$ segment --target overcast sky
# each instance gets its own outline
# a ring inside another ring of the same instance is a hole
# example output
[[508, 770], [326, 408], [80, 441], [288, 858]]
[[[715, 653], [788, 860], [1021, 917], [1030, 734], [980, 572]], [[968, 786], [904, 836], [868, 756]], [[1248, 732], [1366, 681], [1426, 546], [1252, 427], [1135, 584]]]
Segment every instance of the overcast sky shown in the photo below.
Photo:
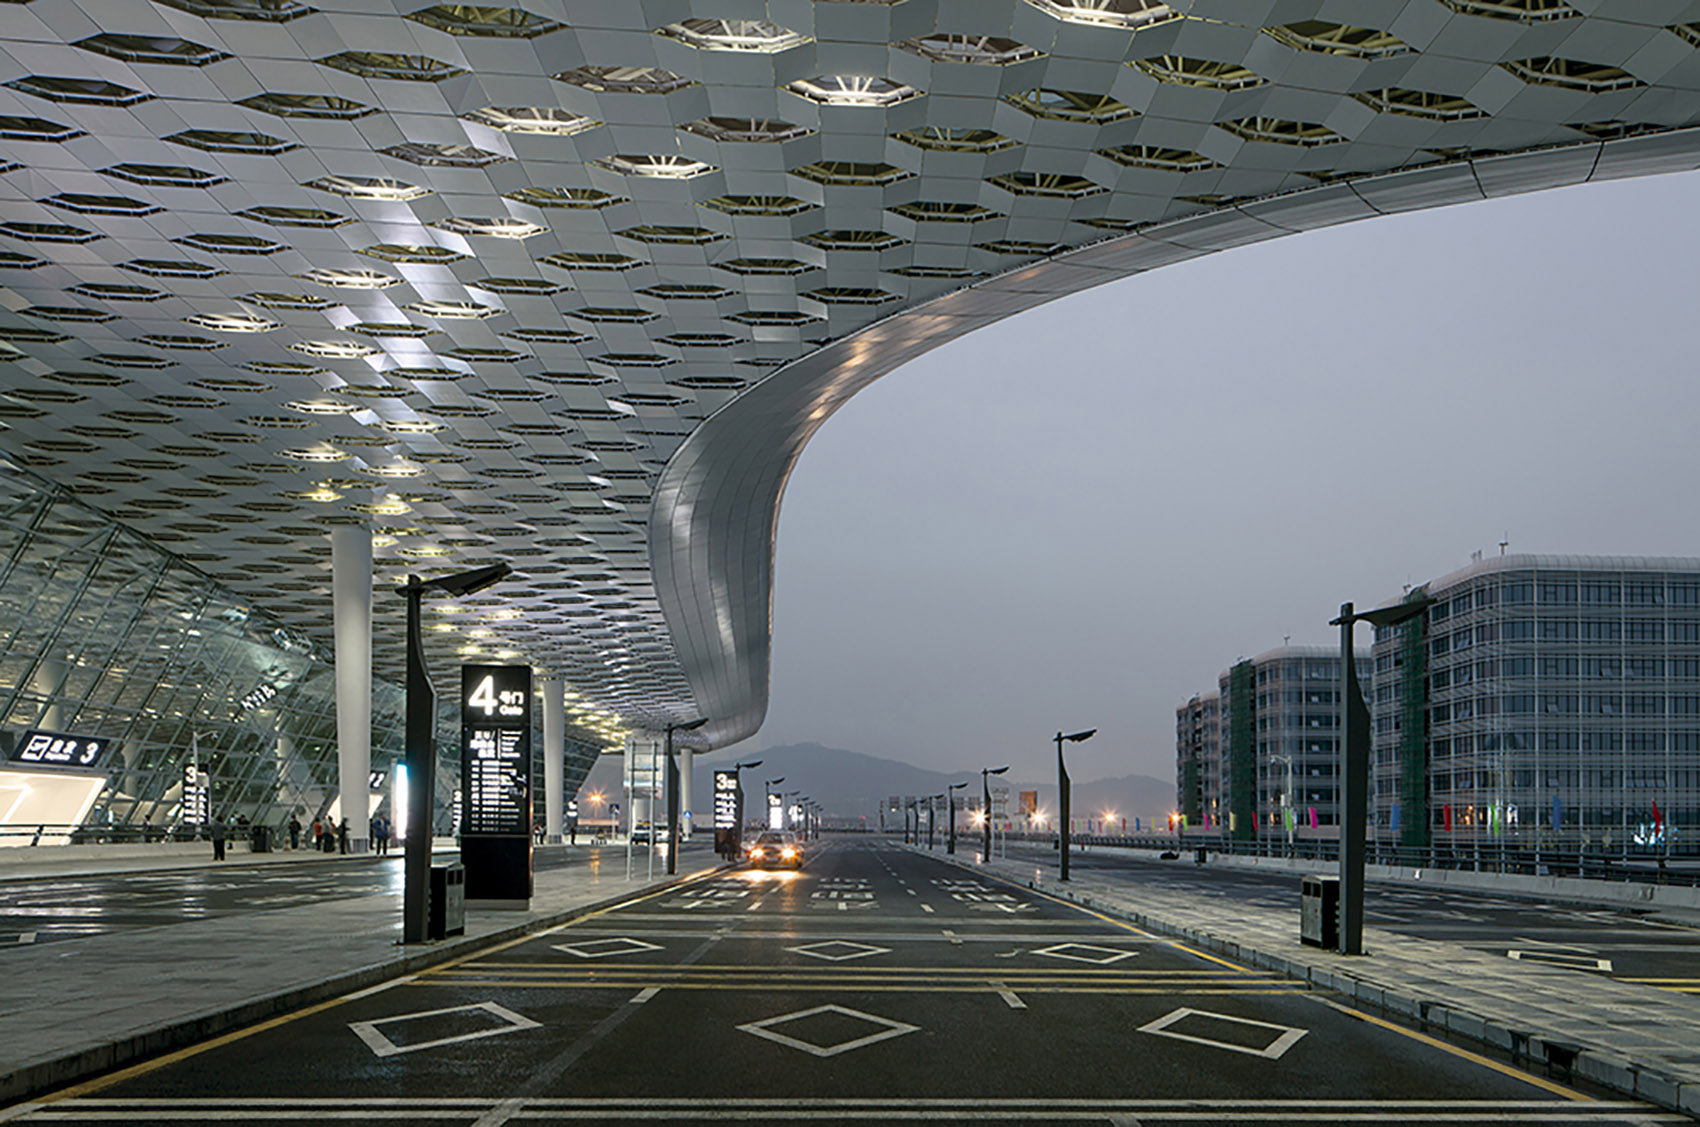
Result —
[[1327, 623], [1343, 600], [1376, 605], [1510, 541], [1512, 552], [1700, 555], [1696, 266], [1700, 259], [1700, 178], [1693, 174], [1591, 186], [1364, 222], [1221, 253], [1067, 298], [960, 339], [888, 375], [831, 419], [805, 452], [784, 500], [778, 538], [771, 703], [765, 727], [743, 749], [812, 741], [950, 770], [998, 762], [1046, 764], [1055, 730], [1098, 727], [1098, 737], [1070, 752], [1076, 780], [1136, 772], [1173, 777], [1173, 709], [1234, 661], [1283, 644], [1336, 644]]

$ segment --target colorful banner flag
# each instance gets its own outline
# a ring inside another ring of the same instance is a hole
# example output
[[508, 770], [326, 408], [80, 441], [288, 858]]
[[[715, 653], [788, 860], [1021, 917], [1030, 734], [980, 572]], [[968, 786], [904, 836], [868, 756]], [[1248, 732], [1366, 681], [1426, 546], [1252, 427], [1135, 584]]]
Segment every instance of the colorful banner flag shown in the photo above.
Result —
[[1562, 827], [1562, 804], [1560, 798], [1555, 795], [1552, 800], [1551, 817], [1551, 828], [1556, 831]]
[[1659, 806], [1655, 800], [1652, 804], [1653, 822], [1655, 835], [1662, 833], [1662, 815]]
[[1290, 807], [1285, 809], [1284, 813], [1285, 817], [1285, 828], [1289, 831], [1295, 830], [1296, 824], [1296, 820], [1295, 811]]
[[1391, 806], [1390, 821], [1390, 831], [1396, 834], [1400, 831], [1401, 821], [1401, 808], [1397, 803]]
[[1310, 828], [1314, 830], [1319, 828], [1319, 822], [1317, 812], [1315, 806], [1308, 807], [1309, 821]]
[[1445, 804], [1443, 808], [1444, 824], [1444, 830], [1448, 832], [1452, 831], [1454, 826], [1453, 813], [1453, 808], [1451, 804]]

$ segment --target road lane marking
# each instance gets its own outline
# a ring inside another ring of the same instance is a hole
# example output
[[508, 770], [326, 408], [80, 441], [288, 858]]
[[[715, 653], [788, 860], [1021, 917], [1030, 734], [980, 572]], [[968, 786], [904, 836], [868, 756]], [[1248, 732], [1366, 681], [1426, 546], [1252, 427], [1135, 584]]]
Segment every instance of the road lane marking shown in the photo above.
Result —
[[930, 905], [923, 903], [920, 906], [923, 911], [929, 913], [934, 913], [935, 909]]
[[660, 988], [651, 986], [644, 989], [630, 999], [628, 1004], [637, 1005], [645, 1003], [659, 993]]
[[[542, 1028], [542, 1024], [493, 1002], [480, 1003], [391, 1016], [370, 1021], [348, 1023], [348, 1027], [378, 1058], [383, 1058], [530, 1029]], [[405, 1045], [398, 1045], [382, 1033], [378, 1027], [458, 1013], [480, 1012], [486, 1013], [505, 1022], [502, 1026]]]
[[989, 985], [998, 992], [1000, 996], [1011, 1009], [1023, 1010], [1027, 1008], [1026, 1004], [1021, 1000], [1017, 994], [1008, 987], [1006, 983], [999, 981], [990, 981]]
[[949, 939], [952, 945], [961, 945], [964, 941], [951, 929], [942, 929], [943, 935]]
[[758, 899], [749, 905], [746, 911], [751, 912], [757, 911], [765, 901], [762, 899]]
[[[833, 1004], [829, 1004], [736, 1026], [739, 1030], [784, 1046], [798, 1049], [820, 1058], [828, 1058], [918, 1031], [921, 1027]], [[878, 1032], [829, 1045], [821, 1045], [777, 1032], [774, 1027], [826, 1013], [830, 1013], [866, 1022], [880, 1028]]]
[[831, 1120], [984, 1122], [1067, 1121], [1127, 1124], [1185, 1123], [1334, 1124], [1338, 1123], [1465, 1124], [1527, 1124], [1550, 1127], [1561, 1110], [1563, 1121], [1640, 1126], [1693, 1123], [1688, 1117], [1643, 1103], [1617, 1101], [1565, 1106], [1554, 1101], [1471, 1100], [1161, 1099], [1091, 1099], [989, 1098], [969, 1096], [938, 1098], [718, 1098], [620, 1097], [490, 1099], [378, 1097], [271, 1099], [212, 1098], [202, 1099], [67, 1100], [51, 1108], [32, 1103], [0, 1111], [0, 1120], [96, 1122], [214, 1120], [324, 1121], [365, 1119], [392, 1122], [448, 1121], [499, 1124], [517, 1117], [554, 1120], [582, 1119], [696, 1122]]
[[343, 1001], [353, 1001], [373, 996], [392, 988], [408, 984], [415, 981], [419, 975], [409, 975], [354, 992], [345, 996]]
[[519, 1099], [511, 1099], [499, 1103], [475, 1121], [470, 1127], [502, 1127], [524, 1108], [524, 1101]]
[[17, 941], [18, 945], [26, 945], [35, 943], [37, 935], [36, 930], [19, 933]]
[[633, 954], [644, 951], [658, 951], [663, 949], [662, 945], [629, 937], [617, 937], [551, 945], [551, 949], [570, 954], [582, 959], [594, 959]]
[[[156, 1058], [72, 1085], [37, 1098], [39, 1105], [53, 1105], [68, 1099], [76, 1099], [187, 1060], [224, 1046], [337, 1007], [353, 999], [354, 995], [341, 995], [162, 1055]], [[439, 971], [517, 947], [576, 924], [590, 921], [620, 909], [673, 893], [681, 886], [712, 878], [719, 869], [709, 869], [663, 888], [591, 912], [541, 932], [517, 937], [487, 949], [449, 960], [430, 969]]]
[[[1310, 1031], [1302, 1029], [1225, 1014], [1182, 1007], [1136, 1029], [1141, 1032], [1254, 1056], [1270, 1060], [1278, 1060]], [[1172, 1027], [1191, 1018], [1201, 1018], [1266, 1030], [1279, 1031], [1278, 1035], [1260, 1047], [1242, 1045], [1194, 1034], [1175, 1032]]]

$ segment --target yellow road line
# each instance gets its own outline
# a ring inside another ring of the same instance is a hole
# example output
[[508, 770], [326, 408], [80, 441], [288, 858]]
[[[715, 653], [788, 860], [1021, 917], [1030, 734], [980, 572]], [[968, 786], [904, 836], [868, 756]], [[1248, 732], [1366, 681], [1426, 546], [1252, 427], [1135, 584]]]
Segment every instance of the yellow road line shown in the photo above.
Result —
[[[1194, 979], [1198, 977], [1221, 977], [1223, 982], [1241, 976], [1224, 971], [1116, 971], [1107, 967], [1093, 971], [1071, 967], [1032, 967], [1018, 971], [1006, 971], [1005, 967], [833, 967], [797, 963], [786, 967], [757, 967], [699, 963], [682, 966], [676, 962], [616, 962], [602, 966], [582, 966], [578, 964], [542, 964], [538, 962], [470, 962], [458, 973], [494, 971], [503, 974], [698, 974], [747, 974], [770, 977], [780, 974], [829, 974], [836, 977], [889, 977], [901, 974], [926, 974], [943, 977], [1045, 977], [1077, 977], [1081, 979]], [[1264, 971], [1265, 977], [1286, 977], [1271, 971]], [[441, 974], [434, 968], [421, 974]]]
[[[234, 1042], [336, 1007], [366, 994], [368, 990], [359, 990], [213, 1038], [72, 1086], [32, 1099], [31, 1104], [47, 1105], [101, 1091], [130, 1079], [141, 1076]], [[591, 912], [561, 926], [568, 926], [592, 919], [611, 911], [676, 891], [678, 887], [706, 879], [719, 870], [709, 870], [662, 889]], [[508, 949], [538, 938], [533, 932], [502, 943], [497, 946], [448, 961], [431, 968], [433, 972], [447, 969], [491, 953]]]
[[1318, 995], [1312, 995], [1316, 1001], [1346, 1015], [1390, 1031], [1504, 1075], [1524, 1082], [1566, 1099], [1578, 1102], [1597, 1102], [1594, 1098], [1563, 1085], [1410, 1029], [1393, 1022], [1376, 1017]]
[[[997, 992], [987, 985], [952, 982], [935, 984], [827, 983], [784, 983], [780, 984], [696, 982], [658, 983], [649, 979], [636, 979], [626, 982], [554, 982], [531, 980], [519, 982], [505, 979], [461, 979], [439, 982], [417, 979], [407, 986], [441, 986], [450, 985], [562, 990], [627, 990], [657, 986], [667, 990], [770, 992], [893, 992], [916, 993], [960, 992], [964, 993]], [[1256, 984], [1248, 986], [1150, 987], [1078, 986], [1019, 986], [1020, 993], [1136, 994], [1171, 995], [1295, 994], [1304, 992], [1302, 984]]]

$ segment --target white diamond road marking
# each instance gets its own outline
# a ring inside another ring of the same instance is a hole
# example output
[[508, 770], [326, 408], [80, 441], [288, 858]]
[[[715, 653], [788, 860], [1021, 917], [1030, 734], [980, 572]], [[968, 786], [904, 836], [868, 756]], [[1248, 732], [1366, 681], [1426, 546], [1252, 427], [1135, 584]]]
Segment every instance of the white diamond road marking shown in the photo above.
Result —
[[[844, 961], [866, 957], [877, 954], [891, 953], [891, 949], [849, 941], [838, 940], [821, 942], [800, 946], [784, 948], [788, 951], [828, 961]], [[827, 949], [837, 949], [837, 953], [829, 953]]]
[[1507, 957], [1513, 960], [1542, 964], [1567, 969], [1613, 972], [1613, 964], [1611, 960], [1588, 955], [1575, 954], [1568, 952], [1545, 950], [1507, 950]]
[[567, 944], [558, 944], [552, 945], [554, 949], [582, 958], [598, 958], [630, 954], [642, 951], [662, 950], [663, 946], [636, 939], [622, 937]]
[[1115, 949], [1087, 944], [1067, 943], [1034, 950], [1033, 954], [1049, 957], [1083, 962], [1095, 965], [1106, 965], [1134, 956], [1138, 952]]
[[[484, 1002], [479, 1004], [460, 1006], [401, 1015], [372, 1021], [349, 1023], [349, 1028], [380, 1058], [420, 1051], [445, 1045], [507, 1034], [527, 1029], [542, 1028], [541, 1024], [507, 1009], [494, 1002]], [[379, 1026], [455, 1013], [484, 1011], [505, 1021], [507, 1025], [405, 1046], [397, 1046], [379, 1031]]]
[[[795, 1048], [821, 1058], [827, 1058], [917, 1031], [920, 1027], [879, 1017], [837, 1005], [829, 1004], [737, 1026], [740, 1030], [785, 1046]], [[831, 1046], [820, 1046], [775, 1032], [772, 1027], [824, 1013], [834, 1013], [868, 1022], [882, 1027], [879, 1032]]]
[[[1182, 1008], [1138, 1028], [1138, 1031], [1236, 1052], [1276, 1061], [1309, 1031], [1301, 1029], [1228, 1015], [1186, 1008]], [[1169, 1027], [1191, 1016], [1205, 1017], [1281, 1032], [1278, 1036], [1261, 1050], [1255, 1048], [1169, 1031]]]

